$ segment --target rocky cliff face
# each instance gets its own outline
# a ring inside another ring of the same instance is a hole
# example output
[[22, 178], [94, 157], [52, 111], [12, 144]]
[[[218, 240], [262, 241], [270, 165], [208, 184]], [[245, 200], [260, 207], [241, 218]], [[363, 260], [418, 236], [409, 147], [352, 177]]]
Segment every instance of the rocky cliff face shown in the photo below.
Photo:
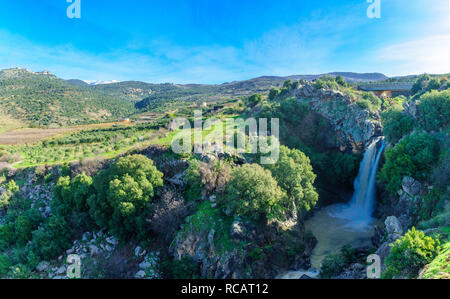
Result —
[[[256, 278], [267, 279], [276, 277], [280, 271], [287, 269], [297, 270], [301, 268], [308, 268], [310, 264], [310, 256], [316, 242], [315, 237], [305, 235], [303, 225], [296, 224], [288, 230], [284, 230], [278, 225], [274, 223], [270, 224], [256, 223], [241, 220], [236, 218], [231, 222], [225, 218], [221, 218], [211, 215], [205, 220], [209, 221], [210, 225], [198, 224], [199, 220], [198, 215], [194, 215], [187, 218], [185, 223], [171, 244], [169, 251], [176, 261], [189, 256], [200, 265], [201, 277], [211, 279], [251, 279]], [[210, 215], [207, 208], [202, 208], [205, 215]]]
[[301, 101], [308, 101], [312, 110], [328, 120], [332, 127], [336, 136], [336, 146], [342, 151], [347, 151], [355, 153], [362, 153], [371, 142], [375, 136], [382, 136], [382, 127], [379, 112], [371, 112], [367, 110], [363, 110], [357, 106], [351, 96], [345, 94], [339, 91], [327, 89], [318, 89], [308, 82], [291, 91], [291, 95], [296, 97]]

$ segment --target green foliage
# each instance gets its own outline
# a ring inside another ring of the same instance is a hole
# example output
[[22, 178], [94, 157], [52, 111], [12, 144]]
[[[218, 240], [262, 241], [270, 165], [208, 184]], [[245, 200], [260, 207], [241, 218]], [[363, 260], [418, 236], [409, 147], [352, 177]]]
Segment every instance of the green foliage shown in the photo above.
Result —
[[[33, 74], [23, 70], [7, 70], [1, 72], [0, 81], [0, 110], [18, 119], [24, 120], [36, 126], [65, 125], [96, 122], [101, 121], [114, 120], [135, 112], [132, 102], [119, 98], [94, 90], [88, 86], [75, 86], [63, 80], [50, 75], [45, 75]], [[6, 76], [5, 73], [14, 73]]]
[[249, 97], [248, 97], [246, 101], [250, 107], [254, 107], [255, 106], [263, 101], [262, 97], [263, 96], [259, 94], [255, 94]]
[[168, 276], [172, 279], [200, 279], [200, 268], [198, 264], [190, 257], [185, 256], [179, 260], [175, 260], [171, 262], [167, 262], [165, 266]]
[[435, 78], [431, 79], [433, 80], [430, 80], [427, 86], [427, 90], [429, 91], [433, 90], [437, 90], [440, 89], [440, 85], [441, 85], [439, 80]]
[[41, 259], [46, 260], [50, 260], [57, 257], [63, 251], [70, 247], [73, 236], [73, 229], [64, 217], [58, 215], [54, 215], [46, 221], [41, 229], [33, 231], [32, 236], [32, 249]]
[[272, 101], [279, 95], [279, 90], [275, 88], [271, 88], [271, 90], [269, 92], [268, 99]]
[[403, 137], [410, 133], [413, 129], [415, 125], [415, 120], [411, 115], [403, 113], [403, 108], [400, 106], [393, 106], [393, 107], [385, 111], [381, 114], [382, 122], [384, 129], [384, 133], [388, 141], [393, 144], [397, 142]]
[[146, 220], [149, 215], [153, 198], [155, 194], [155, 190], [163, 185], [162, 174], [154, 165], [153, 161], [142, 155], [134, 155], [120, 158], [107, 170], [100, 171], [95, 177], [93, 185], [98, 195], [89, 197], [87, 201], [90, 208], [90, 214], [98, 225], [110, 228], [113, 233], [119, 237], [127, 240], [134, 236], [142, 239], [148, 232], [146, 225]]
[[1, 193], [0, 194], [0, 210], [1, 210], [7, 207], [9, 204], [11, 197], [15, 195], [19, 190], [19, 188], [15, 182], [14, 180], [10, 180], [9, 182], [5, 184], [4, 189], [5, 190]]
[[341, 76], [336, 76], [335, 81], [341, 86], [346, 87], [348, 85], [344, 78]]
[[187, 169], [185, 177], [186, 181], [187, 189], [185, 193], [188, 200], [195, 200], [201, 198], [203, 185], [201, 176], [199, 168], [200, 168], [198, 160], [192, 160], [191, 159], [189, 168]]
[[425, 94], [420, 97], [420, 102], [418, 105], [418, 109], [420, 118], [423, 122], [423, 128], [429, 131], [433, 130], [438, 131], [438, 130], [447, 128], [450, 122], [450, 90], [446, 90], [441, 92], [434, 91]]
[[280, 188], [277, 182], [272, 176], [269, 170], [267, 170], [256, 164], [246, 164], [235, 169], [229, 182], [228, 182], [223, 200], [223, 204], [233, 213], [240, 216], [247, 216], [257, 220], [262, 218], [271, 219], [279, 217], [279, 210], [286, 197], [285, 193]]
[[363, 110], [370, 110], [371, 105], [369, 100], [362, 99], [358, 99], [356, 102], [356, 105]]
[[313, 171], [309, 158], [305, 154], [298, 150], [289, 148], [285, 146], [280, 146], [280, 154], [277, 163], [266, 166], [271, 171], [272, 175], [277, 181], [279, 185], [286, 193], [289, 200], [293, 202], [300, 213], [304, 214], [313, 208], [316, 204], [318, 200], [318, 195], [314, 187], [314, 183], [316, 176]]
[[411, 94], [415, 94], [421, 91], [427, 86], [429, 81], [431, 80], [431, 76], [428, 75], [428, 74], [424, 74], [420, 76], [419, 76], [416, 81], [411, 90]]
[[438, 256], [428, 265], [426, 267], [422, 277], [426, 279], [450, 279], [450, 261], [449, 263], [450, 255], [450, 242], [446, 242], [442, 247], [442, 249]]
[[0, 254], [0, 277], [5, 277], [6, 275], [9, 271], [10, 267], [12, 266], [10, 261], [8, 257], [8, 256]]
[[411, 278], [416, 277], [418, 273], [424, 266], [432, 261], [436, 257], [439, 252], [439, 241], [427, 236], [421, 231], [412, 228], [402, 237], [395, 242], [392, 246], [391, 251], [386, 260], [387, 269], [383, 274], [383, 278], [390, 279], [396, 277], [404, 277]]
[[341, 254], [337, 253], [338, 254], [333, 254], [329, 255], [323, 260], [320, 272], [320, 277], [324, 279], [328, 279], [332, 278], [337, 275], [341, 272], [346, 263], [345, 259]]
[[386, 184], [386, 189], [394, 195], [400, 189], [402, 180], [404, 176], [410, 176], [418, 180], [424, 179], [430, 171], [432, 167], [437, 160], [439, 151], [437, 142], [433, 136], [425, 132], [420, 133], [414, 133], [406, 137], [392, 148], [388, 149], [385, 153], [386, 161], [379, 173], [379, 179]]

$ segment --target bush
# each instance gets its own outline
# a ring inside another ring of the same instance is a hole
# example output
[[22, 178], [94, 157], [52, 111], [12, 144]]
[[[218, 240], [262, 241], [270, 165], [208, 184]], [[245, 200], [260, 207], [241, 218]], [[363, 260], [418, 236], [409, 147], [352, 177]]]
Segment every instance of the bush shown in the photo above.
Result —
[[274, 219], [280, 216], [279, 212], [282, 204], [287, 195], [280, 189], [277, 182], [272, 176], [269, 170], [267, 170], [256, 164], [246, 164], [235, 169], [232, 175], [231, 179], [227, 185], [223, 200], [223, 204], [233, 213], [240, 216], [247, 216], [257, 220], [263, 218], [270, 219]]
[[200, 268], [198, 264], [190, 257], [184, 257], [179, 260], [175, 260], [171, 262], [166, 262], [165, 268], [167, 268], [167, 273], [171, 279], [200, 279]]
[[144, 237], [148, 232], [146, 219], [149, 215], [153, 198], [155, 194], [155, 190], [163, 185], [162, 174], [154, 165], [153, 161], [142, 155], [134, 155], [120, 158], [107, 170], [100, 171], [94, 178], [93, 186], [97, 192], [96, 196], [92, 196], [87, 200], [91, 216], [99, 226], [105, 226], [111, 229], [112, 233], [121, 238], [127, 240], [136, 235], [139, 239]]
[[447, 128], [449, 124], [450, 120], [450, 90], [446, 90], [441, 92], [434, 91], [425, 94], [421, 96], [420, 101], [418, 105], [418, 109], [420, 118], [423, 122], [424, 129], [429, 131], [433, 130], [438, 131], [442, 128], [443, 129]]
[[371, 104], [369, 100], [363, 99], [359, 99], [356, 101], [356, 105], [363, 110], [370, 110]]
[[0, 278], [4, 278], [7, 274], [8, 273], [11, 266], [10, 260], [9, 260], [8, 256], [0, 254]]
[[254, 107], [255, 106], [263, 101], [262, 96], [259, 94], [255, 94], [249, 97], [248, 96], [247, 102], [250, 107]]
[[318, 195], [313, 185], [316, 178], [308, 157], [300, 151], [295, 149], [290, 149], [285, 146], [280, 146], [280, 153], [278, 163], [271, 165], [267, 165], [273, 176], [277, 181], [279, 185], [286, 193], [290, 201], [295, 204], [298, 211], [302, 214], [304, 214], [313, 208], [316, 204], [318, 200]]
[[321, 269], [320, 272], [320, 277], [325, 279], [329, 279], [332, 278], [340, 273], [345, 265], [346, 265], [345, 259], [342, 255], [338, 253], [339, 254], [332, 254], [327, 256], [322, 263]]
[[409, 176], [414, 178], [417, 180], [425, 179], [438, 158], [438, 144], [434, 137], [427, 133], [424, 132], [420, 133], [415, 133], [408, 136], [403, 139], [394, 147], [389, 149], [385, 152], [386, 161], [379, 173], [379, 179], [386, 184], [386, 189], [394, 195], [400, 189], [402, 180], [404, 176]]
[[271, 88], [270, 93], [269, 91], [268, 99], [272, 101], [279, 95], [279, 90], [275, 88]]
[[387, 270], [383, 273], [383, 278], [391, 279], [397, 277], [413, 278], [417, 276], [419, 271], [427, 264], [431, 262], [436, 257], [439, 252], [439, 241], [425, 235], [422, 231], [418, 231], [414, 227], [392, 245], [391, 243], [392, 248], [390, 253], [386, 259]]
[[5, 208], [8, 206], [11, 199], [19, 190], [19, 188], [15, 182], [16, 181], [12, 180], [5, 184], [3, 193], [0, 193], [0, 210]]
[[388, 141], [393, 144], [399, 141], [403, 137], [410, 133], [413, 129], [415, 125], [415, 120], [411, 115], [403, 113], [403, 108], [398, 106], [394, 106], [381, 114], [382, 122], [384, 129], [384, 133]]
[[202, 183], [202, 179], [199, 170], [200, 166], [200, 162], [197, 160], [192, 160], [191, 162], [190, 160], [190, 165], [186, 172], [185, 176], [187, 188], [185, 193], [187, 201], [188, 200], [196, 200], [201, 198], [202, 194], [202, 188], [204, 184]]

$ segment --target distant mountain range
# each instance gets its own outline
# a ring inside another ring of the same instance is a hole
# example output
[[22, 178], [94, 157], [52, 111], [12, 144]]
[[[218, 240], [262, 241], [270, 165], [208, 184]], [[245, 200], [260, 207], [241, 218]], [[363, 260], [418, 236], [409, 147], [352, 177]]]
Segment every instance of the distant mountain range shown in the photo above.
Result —
[[[283, 77], [271, 76], [264, 76], [242, 81], [229, 82], [217, 85], [199, 84], [155, 84], [136, 81], [112, 82], [92, 81], [88, 82], [77, 79], [64, 80], [56, 77], [47, 71], [41, 72], [33, 72], [27, 69], [15, 68], [0, 71], [0, 109], [5, 113], [14, 118], [36, 126], [67, 125], [112, 120], [146, 111], [165, 112], [197, 102], [219, 102], [231, 98], [245, 96], [256, 93], [265, 93], [273, 87], [280, 87], [286, 79], [295, 80], [314, 80], [324, 75], [296, 75]], [[388, 80], [388, 76], [378, 73], [369, 73], [334, 72], [325, 75], [336, 76], [341, 76], [350, 83]]]

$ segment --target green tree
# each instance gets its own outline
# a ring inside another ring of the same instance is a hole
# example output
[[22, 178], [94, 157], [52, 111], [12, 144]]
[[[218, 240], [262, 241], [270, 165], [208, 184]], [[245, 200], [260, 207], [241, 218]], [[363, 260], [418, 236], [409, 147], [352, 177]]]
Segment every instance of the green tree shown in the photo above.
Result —
[[134, 155], [120, 158], [107, 170], [102, 171], [95, 176], [93, 185], [98, 195], [89, 197], [88, 202], [91, 215], [98, 225], [109, 227], [113, 233], [123, 239], [128, 239], [133, 236], [137, 236], [142, 239], [147, 233], [146, 224], [146, 220], [151, 210], [152, 200], [155, 194], [155, 190], [163, 185], [162, 174], [154, 165], [153, 161], [142, 155]]
[[272, 101], [279, 95], [279, 90], [275, 88], [271, 88], [271, 90], [269, 92], [268, 99]]
[[383, 274], [383, 278], [390, 279], [396, 277], [402, 277], [411, 278], [416, 277], [421, 268], [432, 261], [439, 254], [439, 241], [425, 235], [424, 232], [416, 230], [414, 227], [392, 245], [391, 243], [391, 251], [386, 260], [387, 269]]
[[342, 76], [337, 76], [335, 79], [336, 82], [341, 86], [345, 87], [347, 86], [347, 82], [345, 80]]
[[388, 149], [385, 153], [386, 161], [379, 173], [379, 177], [381, 181], [386, 183], [387, 190], [394, 194], [400, 189], [402, 180], [404, 176], [410, 176], [418, 180], [424, 179], [438, 158], [438, 154], [439, 150], [437, 142], [433, 136], [425, 132], [412, 134], [402, 139], [395, 147]]
[[235, 169], [230, 180], [227, 185], [223, 199], [223, 203], [231, 212], [240, 216], [247, 216], [256, 220], [261, 219], [273, 219], [278, 218], [281, 206], [287, 195], [282, 191], [277, 182], [272, 176], [269, 170], [267, 170], [256, 164], [246, 164]]
[[410, 133], [413, 129], [415, 125], [415, 121], [412, 116], [403, 112], [403, 107], [395, 105], [391, 108], [385, 111], [381, 114], [382, 122], [384, 128], [384, 132], [389, 142], [394, 143], [398, 142], [402, 137]]
[[427, 74], [422, 74], [424, 75], [420, 75], [417, 79], [411, 90], [411, 94], [415, 94], [421, 91], [426, 87], [431, 78], [432, 77]]
[[428, 91], [435, 90], [439, 90], [441, 85], [439, 81], [440, 80], [433, 78], [435, 79], [433, 79], [428, 82], [427, 89]]
[[314, 183], [316, 176], [313, 171], [309, 158], [302, 152], [296, 149], [290, 149], [285, 146], [280, 146], [280, 154], [277, 163], [266, 166], [271, 171], [272, 175], [277, 181], [279, 185], [286, 193], [290, 201], [293, 202], [300, 213], [304, 214], [315, 206], [318, 200], [318, 195], [314, 187]]
[[5, 184], [4, 189], [5, 190], [1, 193], [0, 194], [0, 210], [8, 206], [11, 198], [19, 191], [19, 187], [17, 185], [14, 180], [10, 180], [9, 182]]
[[257, 105], [263, 101], [262, 95], [258, 94], [255, 94], [251, 96], [247, 98], [248, 106], [253, 107]]
[[425, 94], [421, 96], [420, 101], [418, 105], [418, 109], [420, 118], [423, 122], [424, 128], [429, 131], [433, 130], [437, 131], [441, 129], [446, 129], [450, 122], [450, 90], [445, 90], [441, 92], [434, 91]]

